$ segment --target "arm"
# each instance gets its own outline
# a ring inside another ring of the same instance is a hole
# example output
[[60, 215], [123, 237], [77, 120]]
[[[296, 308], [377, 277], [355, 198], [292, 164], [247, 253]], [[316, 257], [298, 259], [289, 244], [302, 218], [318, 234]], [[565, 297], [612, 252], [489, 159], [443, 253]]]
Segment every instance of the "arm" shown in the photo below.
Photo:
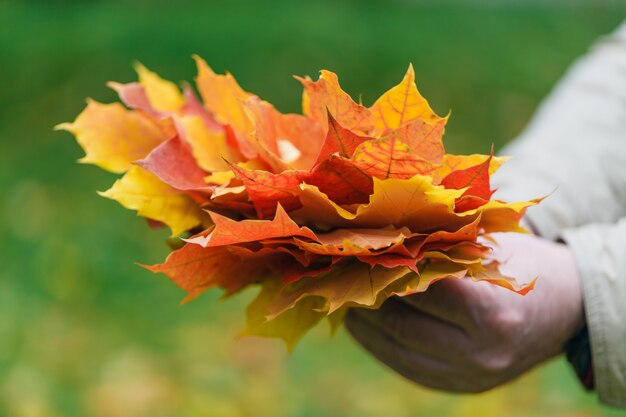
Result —
[[496, 179], [501, 190], [497, 198], [514, 199], [530, 195], [554, 193], [538, 207], [529, 211], [528, 217], [537, 232], [548, 238], [564, 238], [573, 253], [582, 281], [584, 305], [589, 332], [595, 383], [600, 400], [607, 404], [626, 407], [626, 261], [626, 148], [626, 23], [612, 35], [600, 41], [589, 54], [578, 62], [542, 106], [526, 131], [503, 152], [515, 157]]
[[[605, 403], [626, 407], [626, 278], [626, 221], [615, 224], [626, 212], [626, 24], [612, 36], [602, 41], [584, 58], [577, 63], [541, 107], [526, 131], [503, 153], [515, 156], [499, 174], [496, 184], [501, 188], [495, 198], [517, 200], [555, 192], [528, 216], [540, 234], [550, 239], [563, 237], [568, 246], [534, 236], [512, 235], [500, 237], [496, 258], [506, 261], [507, 273], [520, 277], [540, 275], [536, 289], [523, 298], [486, 284], [450, 279], [436, 284], [426, 293], [389, 301], [378, 311], [353, 310], [347, 317], [346, 325], [355, 338], [379, 359], [403, 375], [417, 382], [434, 388], [464, 392], [481, 391], [508, 381], [538, 363], [562, 352], [564, 344], [583, 326], [583, 297], [590, 336], [599, 397]], [[613, 225], [577, 227], [594, 222], [609, 222]]]

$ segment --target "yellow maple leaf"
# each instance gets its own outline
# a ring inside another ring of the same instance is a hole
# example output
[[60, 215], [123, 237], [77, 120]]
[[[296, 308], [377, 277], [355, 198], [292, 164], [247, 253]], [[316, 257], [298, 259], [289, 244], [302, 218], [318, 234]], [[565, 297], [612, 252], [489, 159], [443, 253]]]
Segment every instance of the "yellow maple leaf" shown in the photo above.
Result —
[[95, 164], [106, 170], [117, 173], [126, 172], [131, 166], [132, 162], [141, 159], [168, 137], [158, 124], [144, 114], [126, 109], [119, 103], [105, 104], [99, 103], [93, 100], [88, 100], [87, 106], [74, 122], [59, 124], [56, 129], [70, 131], [87, 154], [79, 162]]
[[198, 74], [196, 80], [196, 84], [204, 102], [205, 107], [217, 118], [219, 122], [232, 126], [236, 131], [246, 135], [250, 134], [253, 130], [253, 126], [245, 111], [243, 104], [252, 94], [245, 92], [239, 85], [231, 74], [221, 75], [215, 74], [205, 61], [198, 56], [194, 56], [198, 70]]
[[212, 130], [206, 126], [199, 116], [192, 115], [176, 117], [177, 124], [179, 124], [180, 134], [191, 147], [192, 153], [200, 167], [209, 172], [231, 170], [227, 161], [237, 162], [233, 151], [227, 144], [224, 130]]
[[293, 350], [300, 339], [309, 329], [315, 325], [327, 315], [323, 310], [327, 302], [321, 297], [308, 297], [298, 302], [291, 308], [272, 320], [266, 320], [267, 306], [282, 286], [281, 280], [266, 280], [261, 286], [260, 292], [248, 307], [246, 314], [247, 318], [245, 327], [241, 334], [247, 336], [277, 337], [284, 341], [289, 351]]
[[172, 230], [172, 236], [178, 236], [183, 232], [197, 226], [210, 224], [208, 214], [202, 211], [190, 197], [175, 190], [150, 173], [138, 166], [134, 166], [109, 189], [98, 194], [117, 201], [123, 206], [136, 211], [138, 215], [165, 223]]
[[184, 99], [178, 87], [173, 83], [163, 79], [157, 74], [148, 69], [140, 63], [135, 63], [135, 69], [139, 76], [139, 81], [143, 86], [150, 103], [155, 110], [165, 113], [176, 112], [184, 105]]
[[391, 129], [399, 128], [405, 124], [415, 120], [422, 120], [430, 123], [434, 123], [441, 119], [430, 107], [428, 103], [419, 92], [415, 84], [415, 73], [412, 65], [409, 65], [407, 72], [400, 84], [394, 87], [382, 95], [374, 104], [370, 109], [372, 114], [376, 131], [379, 134]]

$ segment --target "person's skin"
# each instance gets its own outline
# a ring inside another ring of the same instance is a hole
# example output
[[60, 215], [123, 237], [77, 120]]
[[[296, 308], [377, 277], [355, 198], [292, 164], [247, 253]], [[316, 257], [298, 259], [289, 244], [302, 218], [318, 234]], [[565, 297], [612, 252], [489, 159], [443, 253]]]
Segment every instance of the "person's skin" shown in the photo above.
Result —
[[494, 234], [498, 244], [494, 249], [493, 257], [503, 263], [501, 271], [524, 282], [538, 276], [535, 288], [525, 296], [485, 282], [475, 282], [468, 278], [442, 280], [434, 284], [424, 293], [389, 299], [379, 310], [351, 309], [346, 316], [346, 327], [354, 338], [378, 359], [408, 379], [427, 387], [454, 392], [482, 392], [511, 380], [537, 364], [561, 353], [566, 342], [584, 326], [583, 304], [578, 274], [572, 254], [566, 245], [546, 240], [536, 236], [513, 233]]

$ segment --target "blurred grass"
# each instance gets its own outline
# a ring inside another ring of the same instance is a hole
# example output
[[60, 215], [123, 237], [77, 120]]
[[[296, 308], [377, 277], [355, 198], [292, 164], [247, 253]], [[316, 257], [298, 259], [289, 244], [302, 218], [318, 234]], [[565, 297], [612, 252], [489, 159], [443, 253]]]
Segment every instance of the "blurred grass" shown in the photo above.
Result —
[[282, 111], [299, 111], [300, 87], [291, 74], [315, 76], [322, 67], [338, 72], [345, 89], [368, 104], [401, 78], [409, 62], [414, 64], [421, 90], [439, 113], [453, 112], [445, 141], [450, 152], [487, 152], [493, 142], [498, 148], [521, 130], [537, 104], [573, 60], [583, 53], [597, 36], [611, 31], [626, 14], [626, 5], [622, 1], [482, 2], [474, 1], [274, 1], [115, 1], [0, 1], [0, 303], [0, 415], [16, 417], [70, 416], [312, 416], [578, 416], [619, 415], [596, 407], [594, 397], [583, 393], [561, 359], [503, 388], [478, 396], [451, 396], [418, 388], [389, 372], [351, 343], [343, 332], [331, 339], [322, 327], [306, 337], [290, 358], [279, 342], [253, 339], [234, 341], [243, 319], [243, 307], [251, 294], [221, 304], [215, 292], [180, 308], [181, 291], [160, 276], [154, 276], [133, 264], [158, 262], [166, 256], [165, 233], [151, 231], [131, 213], [94, 193], [107, 188], [115, 178], [93, 167], [74, 164], [82, 152], [67, 134], [52, 132], [52, 125], [75, 118], [87, 96], [107, 102], [116, 98], [103, 84], [108, 80], [133, 81], [131, 62], [136, 59], [172, 80], [193, 80], [195, 69], [189, 55], [197, 52], [218, 71], [231, 70], [245, 88], [276, 104]]

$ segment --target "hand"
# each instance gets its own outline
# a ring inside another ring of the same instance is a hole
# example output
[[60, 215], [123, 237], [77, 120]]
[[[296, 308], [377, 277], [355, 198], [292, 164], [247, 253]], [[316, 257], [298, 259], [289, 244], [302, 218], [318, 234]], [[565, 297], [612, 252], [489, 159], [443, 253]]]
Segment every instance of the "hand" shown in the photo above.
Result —
[[481, 392], [511, 380], [537, 364], [561, 353], [565, 344], [584, 324], [581, 289], [573, 256], [566, 245], [549, 241], [536, 236], [513, 233], [492, 234], [497, 241], [492, 257], [503, 263], [500, 268], [503, 273], [524, 282], [538, 276], [534, 290], [523, 296], [486, 282], [474, 282], [469, 279], [445, 279], [436, 283], [424, 293], [389, 299], [379, 310], [351, 309], [346, 318], [346, 326], [353, 337], [378, 359], [405, 377], [424, 386], [448, 391], [465, 392]]

